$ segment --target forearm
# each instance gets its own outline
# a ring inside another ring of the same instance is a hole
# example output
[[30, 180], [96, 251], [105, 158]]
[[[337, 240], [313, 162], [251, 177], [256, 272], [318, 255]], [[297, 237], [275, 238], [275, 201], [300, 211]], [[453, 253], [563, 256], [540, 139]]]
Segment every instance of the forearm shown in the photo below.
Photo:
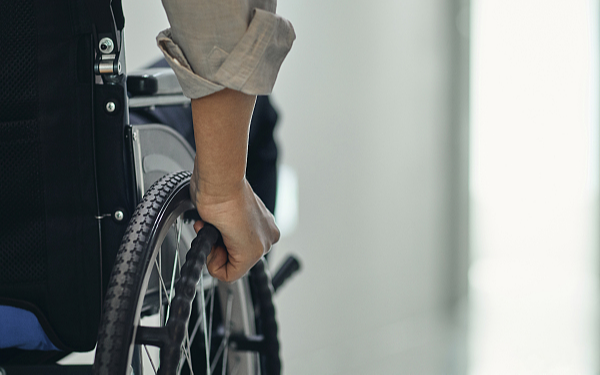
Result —
[[216, 226], [221, 233], [223, 242], [212, 249], [207, 261], [207, 267], [212, 276], [224, 281], [233, 281], [243, 276], [280, 238], [272, 215], [256, 195], [245, 178], [249, 125], [257, 95], [265, 95], [271, 92], [280, 66], [295, 38], [293, 27], [288, 21], [275, 14], [276, 0], [225, 0], [219, 1], [197, 0], [162, 0], [172, 28], [160, 33], [156, 41], [176, 74], [186, 96], [192, 98], [194, 134], [197, 152], [190, 188], [190, 194], [202, 219], [193, 225], [198, 231], [206, 221]]
[[221, 232], [223, 244], [213, 248], [207, 260], [207, 267], [212, 276], [229, 283], [243, 276], [279, 239], [279, 231], [275, 225], [274, 218], [254, 192], [245, 178], [246, 161], [249, 127], [256, 97], [232, 90], [226, 89], [208, 96], [192, 100], [192, 108], [196, 147], [197, 151], [190, 189], [190, 193], [202, 220], [193, 225], [197, 231], [207, 222], [213, 224]]
[[216, 203], [220, 200], [232, 196], [244, 184], [249, 126], [255, 102], [256, 96], [248, 95], [229, 89], [225, 89], [211, 95], [197, 99], [192, 99], [192, 108], [195, 140], [197, 152], [195, 163], [195, 178], [192, 189], [200, 196], [196, 198], [210, 199], [210, 203]]

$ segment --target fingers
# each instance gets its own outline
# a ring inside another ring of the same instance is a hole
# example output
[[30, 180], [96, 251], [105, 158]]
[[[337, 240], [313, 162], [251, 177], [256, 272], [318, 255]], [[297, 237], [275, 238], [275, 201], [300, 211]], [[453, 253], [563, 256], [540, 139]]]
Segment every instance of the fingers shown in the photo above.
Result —
[[207, 269], [210, 274], [214, 277], [222, 281], [227, 282], [232, 282], [243, 276], [243, 273], [238, 276], [239, 270], [234, 269], [232, 264], [229, 260], [229, 256], [227, 250], [222, 246], [214, 246], [207, 258]]
[[[266, 208], [260, 199], [246, 182], [244, 189], [230, 199], [216, 202], [199, 197], [200, 201], [196, 205], [201, 217], [217, 227], [221, 233], [222, 237], [221, 241], [212, 248], [210, 254], [207, 258], [207, 269], [213, 277], [226, 282], [232, 282], [240, 278], [264, 255], [270, 251], [272, 246], [280, 239], [280, 233], [273, 216]], [[194, 223], [194, 229], [197, 233], [206, 224], [200, 220]]]
[[[226, 249], [222, 244], [218, 244], [212, 248], [206, 260], [207, 271], [214, 277], [222, 281], [229, 282], [235, 280], [243, 275], [235, 278], [231, 278], [237, 273], [232, 272], [232, 268], [229, 262], [229, 255]], [[197, 234], [205, 225], [204, 221], [198, 220], [192, 226]]]
[[[226, 249], [221, 245], [215, 245], [211, 250], [206, 260], [207, 269], [212, 276], [220, 280], [224, 281], [228, 281], [228, 254]], [[205, 225], [204, 221], [198, 220], [193, 224], [193, 228], [197, 234]]]
[[218, 245], [212, 248], [211, 252], [207, 258], [207, 270], [212, 276], [222, 281], [230, 283], [235, 281], [241, 278], [261, 257], [254, 259], [247, 258], [237, 262], [226, 249], [223, 245]]
[[[220, 280], [224, 281], [228, 281], [231, 279], [228, 277], [230, 265], [228, 262], [229, 257], [226, 248], [222, 245], [218, 244], [212, 248], [206, 260], [206, 264], [208, 272], [214, 277]], [[192, 226], [197, 234], [205, 225], [204, 221], [198, 220]]]
[[196, 233], [198, 233], [200, 229], [202, 229], [204, 226], [204, 222], [200, 220], [197, 220], [193, 225], [193, 227]]

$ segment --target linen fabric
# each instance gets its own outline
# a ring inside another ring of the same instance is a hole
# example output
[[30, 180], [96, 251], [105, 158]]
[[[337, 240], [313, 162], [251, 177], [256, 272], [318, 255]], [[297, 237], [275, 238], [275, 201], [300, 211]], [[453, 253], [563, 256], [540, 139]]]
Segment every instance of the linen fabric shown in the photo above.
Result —
[[193, 99], [203, 97], [226, 88], [230, 88], [251, 95], [265, 95], [271, 93], [282, 62], [290, 50], [295, 37], [294, 29], [290, 22], [275, 13], [277, 0], [162, 0], [171, 27], [161, 32], [157, 37], [157, 43], [169, 64], [175, 72], [185, 95]]

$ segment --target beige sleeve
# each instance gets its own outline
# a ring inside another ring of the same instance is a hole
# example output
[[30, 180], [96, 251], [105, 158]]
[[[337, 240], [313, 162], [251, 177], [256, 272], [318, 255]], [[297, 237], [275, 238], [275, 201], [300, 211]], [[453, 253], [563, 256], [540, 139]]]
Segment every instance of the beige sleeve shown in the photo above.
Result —
[[271, 92], [281, 65], [290, 49], [295, 38], [294, 30], [290, 22], [275, 13], [276, 1], [270, 0], [162, 0], [172, 28], [162, 31], [157, 37], [157, 42], [168, 62], [175, 72], [186, 96], [193, 98], [199, 98], [226, 88], [230, 88], [250, 95], [265, 95]]

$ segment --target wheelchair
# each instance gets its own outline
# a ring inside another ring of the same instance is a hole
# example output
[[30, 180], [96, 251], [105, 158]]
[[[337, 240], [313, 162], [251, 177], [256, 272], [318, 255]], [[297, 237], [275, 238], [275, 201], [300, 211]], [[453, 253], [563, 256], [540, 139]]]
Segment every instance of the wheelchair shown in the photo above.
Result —
[[[199, 218], [188, 193], [195, 152], [186, 139], [171, 127], [159, 124], [130, 125], [129, 109], [151, 110], [159, 106], [189, 106], [171, 70], [154, 69], [126, 76], [123, 40], [124, 18], [119, 0], [24, 0], [0, 3], [0, 27], [4, 36], [0, 46], [4, 68], [0, 73], [0, 306], [9, 306], [33, 313], [55, 350], [0, 349], [0, 374], [191, 374], [195, 373], [248, 374], [280, 374], [281, 368], [273, 294], [300, 266], [292, 257], [271, 277], [264, 258], [242, 279], [230, 285], [211, 278], [203, 266], [212, 245], [220, 240], [218, 231], [208, 224], [196, 235], [191, 224]], [[56, 362], [69, 353], [96, 349], [94, 365], [62, 366]]]

